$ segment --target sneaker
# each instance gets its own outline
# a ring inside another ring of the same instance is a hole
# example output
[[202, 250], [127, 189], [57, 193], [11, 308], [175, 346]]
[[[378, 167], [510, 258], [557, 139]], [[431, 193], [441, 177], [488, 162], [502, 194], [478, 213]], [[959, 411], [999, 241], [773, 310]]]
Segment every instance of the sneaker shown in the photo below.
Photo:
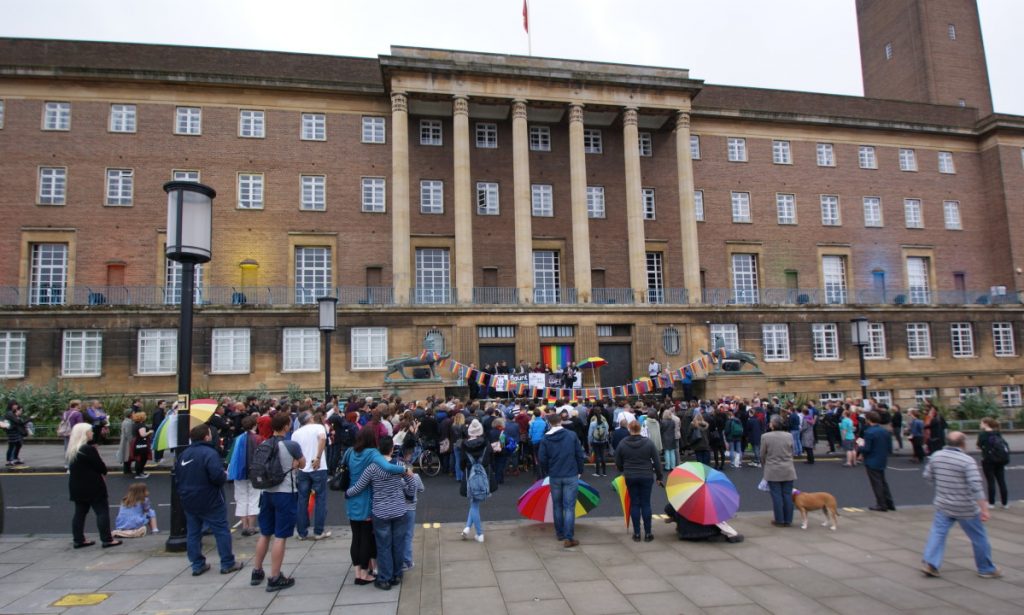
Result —
[[307, 535], [302, 535], [296, 534], [296, 536], [297, 540], [301, 541], [305, 541], [309, 539], [309, 536]]
[[936, 578], [940, 577], [940, 573], [939, 570], [930, 564], [924, 562], [924, 566], [920, 569], [926, 576]]
[[467, 526], [464, 529], [461, 533], [461, 536], [463, 540], [467, 540], [470, 536], [471, 528]]
[[265, 572], [261, 569], [253, 569], [250, 580], [250, 585], [255, 586], [261, 585], [265, 578]]
[[329, 538], [332, 534], [332, 531], [326, 530], [319, 534], [314, 534], [312, 538], [315, 541], [317, 541]]
[[267, 580], [266, 592], [274, 592], [291, 587], [295, 584], [295, 579], [292, 577], [286, 577], [282, 575], [275, 578], [271, 578]]
[[1009, 504], [1003, 504], [1000, 506], [1004, 509], [1010, 509]]
[[150, 534], [159, 534], [161, 530], [157, 529], [151, 529], [150, 532]]
[[484, 541], [484, 535], [482, 534], [477, 534], [475, 538], [476, 542], [481, 543], [485, 542]]
[[239, 562], [235, 562], [231, 567], [225, 568], [221, 568], [220, 571], [221, 574], [230, 574], [238, 571], [243, 568], [243, 563]]
[[564, 541], [563, 546], [565, 548], [571, 548], [579, 545], [580, 544], [578, 540], [572, 539], [568, 539]]
[[14, 465], [14, 463], [10, 461], [7, 461], [6, 463], [6, 467], [13, 467]]
[[147, 473], [141, 473], [143, 474], [138, 474], [134, 476], [134, 479], [144, 479], [149, 478], [150, 475]]
[[416, 565], [413, 563], [404, 563], [401, 569], [404, 572], [412, 569]]
[[207, 563], [202, 566], [201, 568], [197, 569], [193, 569], [192, 576], [196, 577], [201, 575], [210, 570], [211, 566]]
[[977, 573], [980, 578], [993, 579], [1000, 578], [1003, 576], [1001, 571], [998, 568], [986, 573], [979, 572]]
[[651, 542], [655, 539], [654, 538], [653, 534], [646, 534], [644, 538], [644, 542]]
[[602, 475], [596, 472], [591, 475], [594, 477], [599, 477]]

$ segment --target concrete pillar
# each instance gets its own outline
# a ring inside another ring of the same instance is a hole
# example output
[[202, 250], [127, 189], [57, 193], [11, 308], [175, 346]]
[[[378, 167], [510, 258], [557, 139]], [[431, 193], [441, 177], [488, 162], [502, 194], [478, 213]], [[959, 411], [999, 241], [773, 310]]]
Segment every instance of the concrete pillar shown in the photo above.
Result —
[[677, 170], [680, 213], [684, 287], [687, 292], [689, 304], [702, 303], [700, 281], [700, 262], [697, 223], [695, 212], [693, 171], [690, 150], [690, 116], [688, 112], [679, 112], [676, 119], [675, 138], [677, 158]]
[[586, 203], [586, 193], [587, 183], [584, 141], [583, 106], [579, 104], [571, 104], [569, 108], [569, 132], [572, 240], [574, 281], [578, 303], [589, 303], [591, 299], [591, 268], [589, 222]]
[[532, 204], [530, 179], [527, 110], [525, 101], [517, 99], [512, 103], [514, 205], [515, 269], [516, 284], [521, 304], [533, 302], [532, 224]]
[[641, 169], [638, 136], [638, 119], [637, 108], [625, 108], [623, 115], [623, 130], [627, 225], [628, 255], [630, 278], [630, 285], [633, 291], [634, 301], [638, 303], [645, 303], [647, 298], [646, 248], [641, 181]]
[[410, 213], [408, 123], [407, 96], [399, 91], [391, 94], [392, 112], [392, 183], [391, 190], [392, 200], [391, 209], [392, 231], [392, 283], [395, 302], [399, 304], [408, 303], [411, 283], [410, 264]]
[[455, 283], [459, 303], [471, 303], [473, 290], [473, 235], [472, 231], [473, 213], [472, 183], [470, 171], [470, 133], [468, 107], [468, 99], [463, 96], [455, 96], [453, 102], [454, 213], [455, 239]]

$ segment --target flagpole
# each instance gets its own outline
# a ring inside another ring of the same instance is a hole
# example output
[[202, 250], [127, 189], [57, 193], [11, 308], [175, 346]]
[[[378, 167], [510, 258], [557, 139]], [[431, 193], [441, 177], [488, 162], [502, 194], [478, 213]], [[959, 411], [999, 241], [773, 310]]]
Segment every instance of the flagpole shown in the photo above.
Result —
[[532, 35], [530, 31], [529, 24], [529, 4], [528, 0], [524, 0], [523, 7], [523, 24], [528, 36], [528, 55], [532, 57]]

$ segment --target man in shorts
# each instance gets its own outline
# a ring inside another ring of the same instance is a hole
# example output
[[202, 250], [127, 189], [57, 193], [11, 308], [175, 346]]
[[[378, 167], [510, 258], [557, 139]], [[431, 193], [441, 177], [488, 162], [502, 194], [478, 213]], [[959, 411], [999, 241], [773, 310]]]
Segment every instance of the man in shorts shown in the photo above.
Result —
[[285, 412], [278, 412], [271, 418], [271, 427], [278, 446], [278, 456], [282, 468], [287, 468], [285, 479], [281, 484], [265, 489], [261, 496], [258, 520], [260, 533], [253, 563], [254, 569], [251, 576], [251, 585], [257, 586], [266, 578], [262, 566], [269, 547], [271, 555], [271, 574], [267, 581], [266, 591], [271, 592], [290, 587], [295, 584], [295, 579], [281, 575], [281, 567], [284, 557], [286, 540], [295, 533], [297, 496], [295, 472], [305, 466], [302, 450], [298, 443], [284, 440], [291, 427], [291, 417]]

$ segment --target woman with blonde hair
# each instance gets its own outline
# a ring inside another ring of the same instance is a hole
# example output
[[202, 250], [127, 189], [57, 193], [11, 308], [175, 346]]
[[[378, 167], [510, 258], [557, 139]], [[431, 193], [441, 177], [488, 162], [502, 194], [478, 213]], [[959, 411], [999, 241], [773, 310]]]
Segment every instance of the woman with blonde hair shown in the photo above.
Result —
[[90, 508], [95, 512], [97, 528], [104, 548], [116, 546], [123, 543], [111, 535], [108, 495], [105, 478], [107, 468], [92, 442], [93, 434], [92, 426], [86, 423], [80, 423], [72, 428], [66, 458], [69, 468], [69, 496], [75, 507], [72, 523], [73, 545], [76, 549], [94, 545], [95, 541], [88, 541], [84, 534], [84, 522]]
[[139, 411], [130, 415], [132, 420], [130, 450], [131, 457], [134, 461], [134, 479], [144, 479], [150, 477], [145, 471], [145, 466], [150, 457], [151, 446], [150, 445], [150, 438], [151, 432], [148, 430], [146, 422], [147, 416], [145, 412]]

